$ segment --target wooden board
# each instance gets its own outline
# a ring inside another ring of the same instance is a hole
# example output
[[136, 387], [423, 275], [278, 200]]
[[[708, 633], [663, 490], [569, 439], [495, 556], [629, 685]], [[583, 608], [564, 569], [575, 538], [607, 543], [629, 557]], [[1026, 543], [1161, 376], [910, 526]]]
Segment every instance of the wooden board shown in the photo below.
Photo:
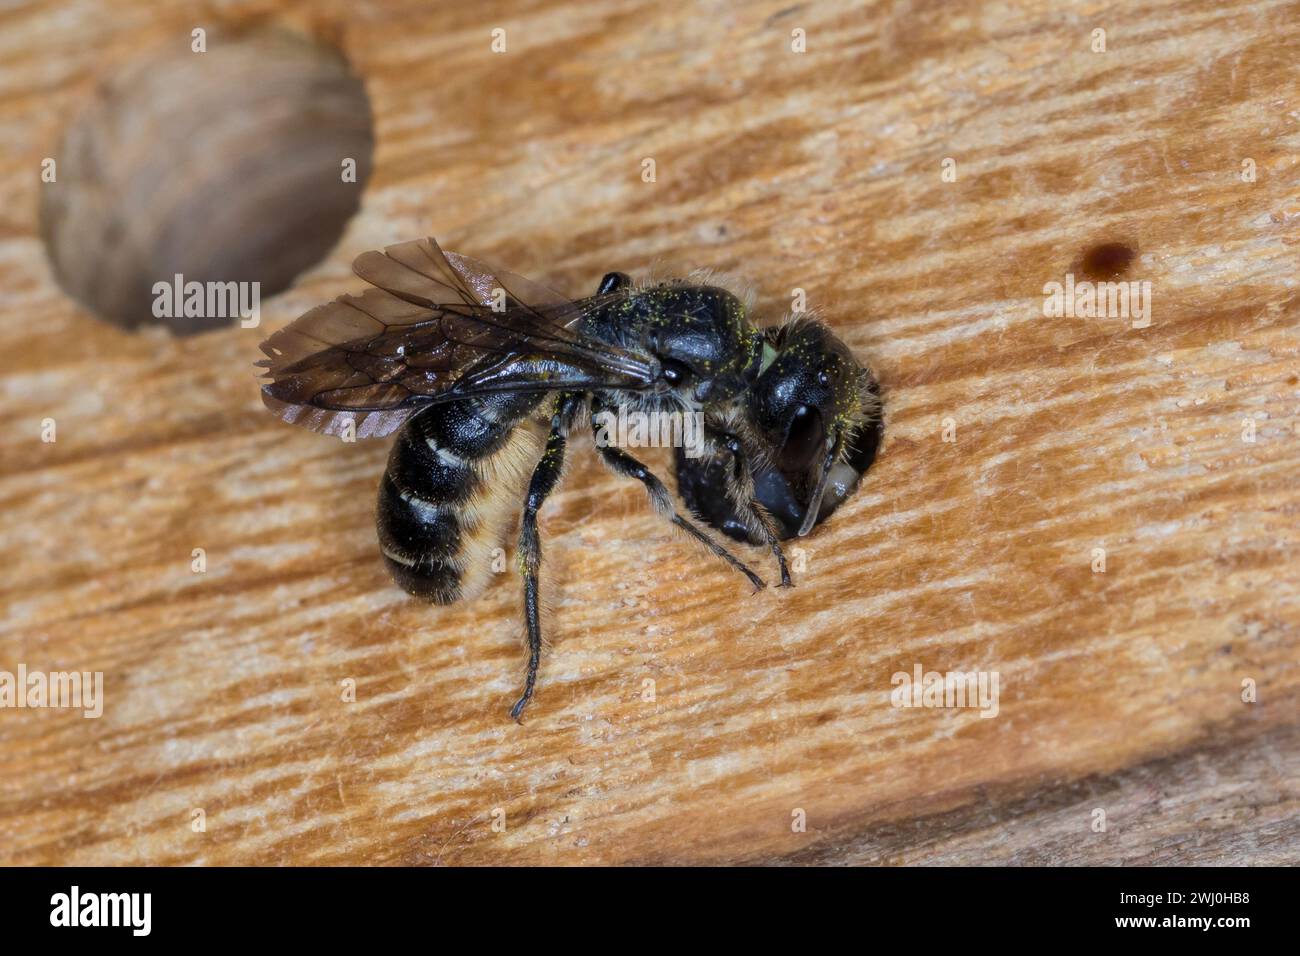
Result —
[[[70, 300], [53, 279], [39, 234], [40, 163], [102, 76], [156, 45], [185, 44], [208, 8], [126, 1], [100, 11], [72, 2], [28, 3], [0, 13], [0, 378], [7, 426], [0, 433], [0, 669], [103, 671], [105, 711], [96, 721], [65, 710], [0, 710], [0, 863], [86, 863], [1292, 862], [1300, 861], [1300, 73], [1300, 3], [1282, 2], [739, 4], [402, 2], [222, 5], [225, 17], [289, 23], [339, 47], [368, 89], [375, 131], [374, 169], [357, 214], [330, 255], [262, 309], [262, 326], [180, 339], [110, 327]], [[542, 513], [550, 650], [525, 724], [507, 719], [522, 671], [519, 579], [508, 572], [472, 605], [431, 609], [393, 587], [379, 562], [372, 516], [387, 443], [346, 444], [279, 424], [261, 409], [253, 366], [259, 340], [313, 305], [357, 285], [348, 265], [360, 251], [427, 234], [579, 296], [606, 272], [719, 268], [754, 280], [762, 319], [780, 319], [796, 288], [878, 373], [885, 394], [886, 445], [859, 494], [807, 542], [795, 590], [752, 595], [741, 578], [668, 533], [638, 487], [611, 476], [578, 439], [564, 485]], [[1045, 284], [1085, 278], [1091, 248], [1111, 242], [1134, 251], [1121, 279], [1151, 283], [1151, 321], [1044, 315]], [[915, 668], [999, 674], [999, 712], [891, 706], [892, 675]], [[507, 52], [490, 51], [494, 27], [506, 29]], [[57, 421], [57, 442], [41, 442], [43, 419]]]

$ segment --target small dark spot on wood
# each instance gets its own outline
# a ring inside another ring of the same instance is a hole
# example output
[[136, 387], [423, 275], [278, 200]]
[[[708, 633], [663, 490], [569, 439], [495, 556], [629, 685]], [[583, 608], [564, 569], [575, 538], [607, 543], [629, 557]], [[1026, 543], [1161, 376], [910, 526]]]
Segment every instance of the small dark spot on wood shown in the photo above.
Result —
[[1081, 270], [1088, 279], [1096, 281], [1114, 279], [1125, 273], [1135, 257], [1135, 250], [1126, 244], [1118, 242], [1109, 242], [1096, 245], [1085, 251], [1081, 265]]

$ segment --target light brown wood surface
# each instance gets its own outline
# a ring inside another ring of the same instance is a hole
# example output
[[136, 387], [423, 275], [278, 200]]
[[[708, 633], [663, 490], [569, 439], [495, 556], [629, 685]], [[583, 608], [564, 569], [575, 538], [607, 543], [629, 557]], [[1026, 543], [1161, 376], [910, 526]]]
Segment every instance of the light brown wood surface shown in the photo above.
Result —
[[[0, 863], [171, 863], [1300, 862], [1300, 5], [1294, 2], [661, 4], [625, 2], [220, 4], [222, 18], [287, 23], [342, 51], [370, 95], [376, 151], [359, 209], [331, 254], [263, 307], [262, 326], [183, 338], [111, 327], [71, 300], [55, 282], [40, 236], [41, 161], [104, 76], [216, 19], [217, 7], [29, 2], [0, 12], [0, 514], [0, 668], [103, 671], [106, 711], [97, 721], [59, 710], [0, 710]], [[886, 444], [857, 496], [807, 541], [796, 589], [752, 594], [740, 577], [667, 532], [637, 486], [605, 472], [583, 438], [542, 518], [549, 639], [538, 695], [521, 726], [506, 717], [522, 674], [520, 581], [508, 572], [471, 605], [430, 608], [393, 587], [379, 561], [372, 515], [388, 442], [345, 444], [278, 423], [261, 408], [253, 366], [261, 339], [311, 306], [359, 285], [348, 270], [356, 253], [425, 234], [578, 296], [607, 272], [718, 268], [753, 280], [762, 320], [780, 319], [795, 287], [877, 372], [885, 396]], [[1152, 322], [1043, 316], [1043, 284], [1082, 274], [1087, 249], [1122, 242], [1136, 253], [1123, 278], [1152, 283]], [[890, 706], [891, 675], [914, 668], [999, 672], [1000, 714]], [[491, 53], [492, 28], [506, 28], [507, 53]], [[192, 549], [206, 550], [207, 573], [191, 573]], [[40, 441], [44, 418], [57, 421], [57, 442]]]

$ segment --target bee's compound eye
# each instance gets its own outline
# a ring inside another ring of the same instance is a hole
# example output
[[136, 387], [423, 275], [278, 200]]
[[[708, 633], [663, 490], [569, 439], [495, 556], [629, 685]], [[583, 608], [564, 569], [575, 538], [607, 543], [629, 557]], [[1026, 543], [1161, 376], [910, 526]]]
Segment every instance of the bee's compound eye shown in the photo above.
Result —
[[665, 358], [661, 360], [661, 378], [670, 385], [676, 386], [686, 380], [689, 375], [689, 369], [681, 363], [674, 360]]

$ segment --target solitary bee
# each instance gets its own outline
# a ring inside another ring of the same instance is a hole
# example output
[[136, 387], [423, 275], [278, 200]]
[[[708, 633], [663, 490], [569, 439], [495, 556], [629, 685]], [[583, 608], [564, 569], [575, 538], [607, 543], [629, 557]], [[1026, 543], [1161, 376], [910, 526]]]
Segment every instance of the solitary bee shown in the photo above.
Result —
[[[326, 434], [380, 437], [400, 429], [379, 488], [377, 527], [382, 556], [395, 581], [412, 594], [443, 605], [478, 594], [488, 582], [492, 551], [502, 546], [521, 509], [517, 556], [523, 580], [528, 663], [523, 691], [510, 713], [517, 721], [534, 693], [542, 643], [538, 591], [541, 550], [536, 516], [562, 474], [568, 432], [618, 408], [649, 414], [670, 410], [705, 414], [705, 461], [728, 459], [725, 489], [731, 515], [777, 556], [783, 586], [791, 583], [776, 521], [758, 497], [749, 466], [791, 447], [791, 429], [762, 418], [763, 407], [744, 397], [757, 383], [772, 383], [773, 368], [814, 375], [822, 433], [807, 440], [821, 449], [821, 474], [807, 500], [812, 514], [856, 424], [875, 413], [851, 355], [831, 339], [787, 334], [767, 337], [750, 323], [745, 304], [726, 289], [688, 279], [637, 286], [622, 272], [607, 273], [593, 296], [573, 302], [525, 279], [441, 249], [431, 237], [365, 253], [354, 261], [354, 271], [374, 287], [312, 309], [265, 341], [263, 402], [282, 419]], [[626, 450], [597, 440], [598, 453], [614, 472], [641, 481], [657, 511], [761, 588], [762, 578], [678, 511], [664, 483]]]

